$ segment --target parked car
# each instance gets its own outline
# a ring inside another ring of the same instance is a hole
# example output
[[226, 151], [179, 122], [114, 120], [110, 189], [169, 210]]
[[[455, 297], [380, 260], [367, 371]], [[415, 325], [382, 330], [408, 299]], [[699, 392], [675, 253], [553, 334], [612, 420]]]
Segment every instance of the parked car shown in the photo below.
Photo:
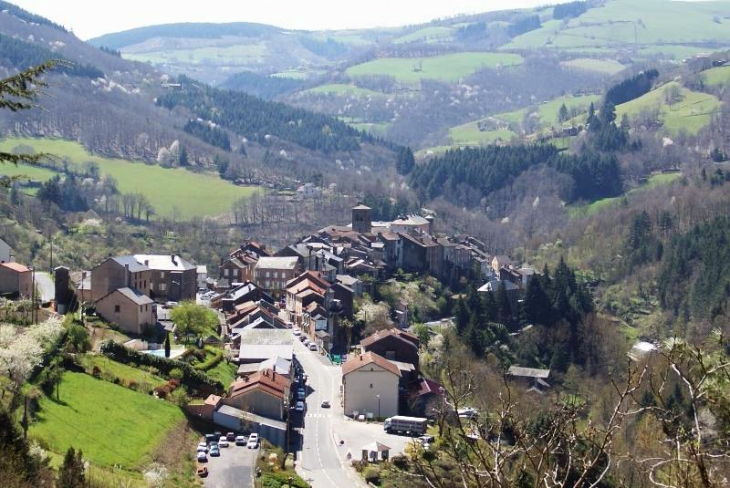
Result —
[[206, 444], [209, 444], [217, 439], [214, 434], [206, 434], [205, 436], [205, 440]]
[[208, 453], [208, 447], [206, 446], [200, 446], [200, 444], [197, 448], [197, 452], [200, 453], [200, 452], [204, 453]]
[[318, 347], [316, 343], [312, 342], [310, 342], [308, 346], [309, 350], [312, 351], [317, 351], [318, 349]]
[[295, 410], [297, 412], [303, 412], [305, 408], [304, 403], [305, 402], [299, 401], [296, 403]]
[[218, 444], [219, 448], [228, 447], [229, 447], [229, 443], [226, 436], [221, 436], [218, 442]]
[[417, 438], [418, 442], [425, 446], [425, 445], [432, 444], [434, 441], [434, 436], [430, 435], [424, 435]]
[[220, 451], [217, 445], [216, 445], [210, 448], [209, 456], [216, 457], [220, 456]]
[[247, 448], [252, 449], [256, 449], [258, 446], [259, 441], [259, 437], [257, 433], [253, 433], [249, 436], [247, 444]]
[[301, 380], [303, 384], [307, 384], [306, 383], [308, 379], [308, 375], [307, 374], [303, 374]]
[[324, 408], [330, 408], [330, 402], [327, 400], [323, 400], [321, 403], [321, 407]]
[[294, 329], [293, 331], [293, 335], [296, 336], [301, 336], [301, 331], [298, 329]]
[[246, 445], [247, 441], [247, 439], [246, 437], [242, 435], [239, 435], [235, 437], [235, 444], [238, 446], [242, 446]]
[[457, 413], [460, 418], [472, 419], [478, 415], [478, 411], [476, 409], [469, 407], [468, 407], [457, 410]]
[[205, 452], [198, 452], [197, 455], [197, 461], [200, 462], [206, 462], [208, 461], [207, 456]]
[[308, 341], [307, 340], [306, 336], [302, 334], [302, 335], [299, 336], [299, 340], [302, 342]]
[[204, 478], [208, 476], [208, 471], [207, 467], [203, 466], [198, 466], [196, 470], [196, 473], [198, 477]]
[[297, 391], [297, 396], [300, 400], [304, 400], [306, 396], [306, 392], [304, 388], [299, 388]]
[[236, 438], [236, 436], [234, 432], [228, 432], [226, 435], [226, 439], [230, 442], [234, 442]]

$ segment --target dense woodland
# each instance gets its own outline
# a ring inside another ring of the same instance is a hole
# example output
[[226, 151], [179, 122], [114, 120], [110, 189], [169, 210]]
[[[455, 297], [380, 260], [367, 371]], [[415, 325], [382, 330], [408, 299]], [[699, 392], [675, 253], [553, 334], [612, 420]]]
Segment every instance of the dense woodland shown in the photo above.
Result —
[[157, 104], [171, 110], [178, 106], [182, 106], [193, 112], [196, 116], [230, 129], [238, 134], [265, 145], [272, 136], [293, 142], [307, 148], [327, 153], [339, 151], [356, 151], [360, 149], [358, 138], [364, 136], [350, 126], [330, 116], [317, 114], [278, 103], [266, 101], [243, 93], [199, 86], [192, 80], [182, 77], [180, 81], [184, 87], [180, 90], [168, 93], [157, 98]]

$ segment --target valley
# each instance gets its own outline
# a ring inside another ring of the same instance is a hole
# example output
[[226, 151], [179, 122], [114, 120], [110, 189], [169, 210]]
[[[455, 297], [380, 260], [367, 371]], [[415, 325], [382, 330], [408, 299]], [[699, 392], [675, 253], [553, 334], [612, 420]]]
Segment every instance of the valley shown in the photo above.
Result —
[[[730, 225], [730, 1], [590, 0], [517, 8], [507, 5], [395, 27], [298, 30], [257, 23], [232, 9], [228, 23], [208, 23], [194, 17], [160, 15], [159, 22], [82, 41], [72, 28], [0, 0], [0, 451], [0, 486], [78, 488], [241, 486], [258, 488], [367, 486], [428, 488], [541, 486], [589, 488], [723, 487], [729, 477]], [[352, 17], [369, 7], [352, 5]]]

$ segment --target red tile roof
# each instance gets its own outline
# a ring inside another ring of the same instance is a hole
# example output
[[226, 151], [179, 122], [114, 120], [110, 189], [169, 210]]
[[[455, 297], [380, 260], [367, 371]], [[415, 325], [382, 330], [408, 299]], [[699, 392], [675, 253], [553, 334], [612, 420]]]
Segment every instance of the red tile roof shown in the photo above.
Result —
[[375, 343], [388, 337], [393, 336], [410, 343], [417, 348], [420, 342], [418, 338], [414, 335], [396, 328], [391, 328], [376, 332], [362, 340], [360, 344], [363, 347], [368, 347]]
[[355, 356], [342, 365], [342, 375], [344, 376], [363, 367], [373, 363], [386, 370], [400, 377], [401, 374], [398, 368], [395, 364], [379, 355], [372, 352], [366, 352], [368, 353], [357, 355]]
[[7, 262], [0, 264], [0, 265], [9, 269], [20, 273], [28, 272], [31, 270], [27, 267], [19, 263], [13, 262]]
[[259, 389], [279, 398], [284, 399], [287, 391], [290, 386], [290, 380], [283, 375], [276, 373], [270, 369], [267, 369], [257, 372], [247, 377], [240, 378], [233, 382], [229, 389], [229, 397], [235, 397], [249, 392], [253, 390]]

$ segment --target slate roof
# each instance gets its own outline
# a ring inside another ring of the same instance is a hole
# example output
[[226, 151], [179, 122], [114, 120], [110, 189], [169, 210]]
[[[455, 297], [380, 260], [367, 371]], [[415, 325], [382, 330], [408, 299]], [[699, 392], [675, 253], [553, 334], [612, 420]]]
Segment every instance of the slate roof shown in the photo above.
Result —
[[256, 267], [258, 269], [294, 269], [297, 265], [298, 261], [298, 257], [261, 257], [258, 261]]
[[133, 302], [138, 305], [143, 305], [155, 303], [148, 296], [138, 291], [131, 288], [126, 287], [115, 290]]
[[514, 366], [510, 366], [508, 371], [508, 375], [519, 377], [532, 378], [543, 379], [547, 379], [550, 374], [550, 370], [542, 369], [529, 368], [525, 367]]

